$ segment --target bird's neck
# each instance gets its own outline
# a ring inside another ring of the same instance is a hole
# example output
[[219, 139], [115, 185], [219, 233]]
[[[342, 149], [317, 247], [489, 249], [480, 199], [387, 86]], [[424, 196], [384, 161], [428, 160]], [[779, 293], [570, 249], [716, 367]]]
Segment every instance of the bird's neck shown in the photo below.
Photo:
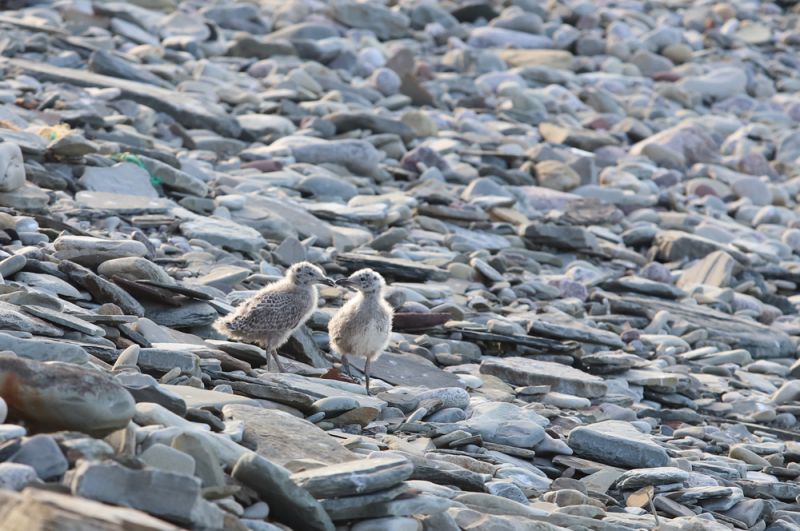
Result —
[[382, 295], [381, 290], [374, 290], [376, 291], [364, 292], [359, 292], [359, 296], [366, 301], [370, 301], [371, 302], [380, 300]]

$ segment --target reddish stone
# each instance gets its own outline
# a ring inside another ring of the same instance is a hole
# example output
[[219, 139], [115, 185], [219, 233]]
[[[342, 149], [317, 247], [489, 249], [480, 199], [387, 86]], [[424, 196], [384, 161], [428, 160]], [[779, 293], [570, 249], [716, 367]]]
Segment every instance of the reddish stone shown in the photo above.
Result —
[[276, 160], [257, 160], [248, 162], [241, 165], [241, 168], [244, 169], [254, 168], [266, 173], [273, 172], [281, 170], [283, 166], [281, 162]]
[[656, 81], [660, 81], [675, 82], [681, 79], [681, 77], [679, 73], [670, 70], [666, 71], [658, 72], [653, 75], [653, 79]]

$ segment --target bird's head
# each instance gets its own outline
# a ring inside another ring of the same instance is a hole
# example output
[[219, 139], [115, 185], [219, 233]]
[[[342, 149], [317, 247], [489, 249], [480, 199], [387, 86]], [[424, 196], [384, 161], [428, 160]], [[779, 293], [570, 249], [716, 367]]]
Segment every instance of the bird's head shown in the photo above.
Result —
[[347, 278], [336, 281], [337, 286], [355, 289], [365, 294], [380, 292], [386, 284], [383, 277], [372, 269], [367, 268], [358, 271], [354, 273]]
[[333, 280], [325, 276], [324, 272], [320, 267], [308, 262], [301, 262], [291, 266], [288, 270], [287, 277], [293, 284], [297, 285], [308, 286], [320, 283], [333, 286], [334, 284]]

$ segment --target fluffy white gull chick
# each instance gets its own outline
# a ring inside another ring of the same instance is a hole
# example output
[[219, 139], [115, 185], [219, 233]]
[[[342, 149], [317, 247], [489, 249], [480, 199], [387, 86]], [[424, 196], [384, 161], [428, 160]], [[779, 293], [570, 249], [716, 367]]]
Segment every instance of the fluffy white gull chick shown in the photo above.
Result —
[[284, 370], [278, 358], [277, 349], [287, 341], [294, 330], [306, 322], [317, 306], [318, 294], [315, 286], [320, 283], [330, 285], [334, 284], [333, 280], [328, 278], [320, 267], [308, 262], [301, 262], [290, 266], [284, 278], [261, 289], [251, 298], [242, 304], [233, 312], [215, 322], [214, 327], [221, 333], [231, 338], [260, 344], [272, 358], [280, 372]]
[[383, 277], [371, 269], [363, 269], [354, 273], [348, 278], [337, 281], [336, 285], [355, 289], [358, 293], [337, 312], [329, 322], [329, 333], [331, 346], [342, 356], [342, 365], [349, 370], [348, 356], [365, 356], [365, 388], [369, 396], [369, 369], [371, 361], [378, 357], [387, 346], [391, 332], [393, 311], [391, 307], [383, 298], [385, 283]]

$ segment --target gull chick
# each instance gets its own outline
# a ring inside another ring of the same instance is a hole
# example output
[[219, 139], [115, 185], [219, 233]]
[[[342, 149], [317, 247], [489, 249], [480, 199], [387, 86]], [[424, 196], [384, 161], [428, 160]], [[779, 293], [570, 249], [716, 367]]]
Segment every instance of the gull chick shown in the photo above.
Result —
[[307, 321], [317, 306], [318, 296], [315, 285], [320, 283], [334, 286], [333, 280], [328, 278], [320, 267], [308, 262], [301, 262], [290, 266], [284, 278], [261, 289], [253, 297], [242, 304], [233, 312], [215, 322], [214, 326], [217, 331], [231, 338], [260, 344], [272, 358], [280, 372], [284, 370], [278, 358], [277, 349], [287, 341], [295, 329]]
[[329, 323], [329, 333], [331, 345], [342, 356], [342, 365], [349, 371], [348, 355], [365, 356], [365, 381], [366, 391], [369, 396], [369, 366], [371, 361], [379, 356], [387, 346], [392, 327], [392, 308], [383, 298], [385, 283], [383, 277], [371, 269], [363, 269], [354, 273], [348, 278], [337, 281], [335, 285], [354, 289], [359, 292], [343, 306], [333, 317]]

